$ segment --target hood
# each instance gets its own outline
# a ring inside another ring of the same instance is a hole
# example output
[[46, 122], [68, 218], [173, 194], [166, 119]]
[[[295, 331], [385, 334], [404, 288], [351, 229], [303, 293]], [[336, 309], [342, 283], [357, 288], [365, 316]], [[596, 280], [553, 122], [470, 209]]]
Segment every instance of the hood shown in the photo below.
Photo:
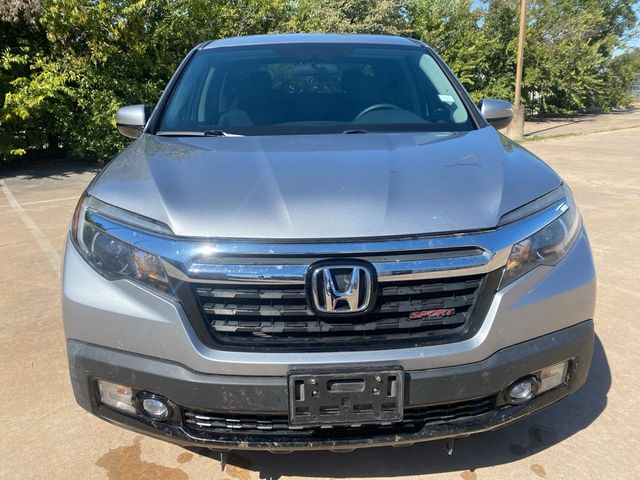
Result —
[[163, 137], [145, 134], [131, 145], [107, 166], [93, 185], [90, 193], [102, 201], [165, 223], [179, 236], [266, 239], [338, 239], [470, 231], [495, 227], [502, 215], [548, 192], [560, 184], [560, 179], [549, 167], [526, 150], [488, 127], [468, 132], [442, 133], [390, 133], [229, 137]]

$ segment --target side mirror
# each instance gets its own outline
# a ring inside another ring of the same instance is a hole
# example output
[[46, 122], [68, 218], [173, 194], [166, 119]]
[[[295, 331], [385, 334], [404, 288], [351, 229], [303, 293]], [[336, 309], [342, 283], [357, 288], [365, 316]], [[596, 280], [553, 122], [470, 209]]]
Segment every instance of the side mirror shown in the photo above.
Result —
[[143, 104], [138, 104], [121, 107], [115, 114], [116, 125], [119, 132], [125, 136], [132, 138], [137, 138], [142, 132], [150, 115], [150, 110], [148, 106]]
[[483, 116], [489, 123], [497, 129], [501, 129], [507, 127], [511, 122], [513, 115], [513, 108], [512, 104], [504, 100], [492, 99], [483, 99], [480, 103], [480, 109]]

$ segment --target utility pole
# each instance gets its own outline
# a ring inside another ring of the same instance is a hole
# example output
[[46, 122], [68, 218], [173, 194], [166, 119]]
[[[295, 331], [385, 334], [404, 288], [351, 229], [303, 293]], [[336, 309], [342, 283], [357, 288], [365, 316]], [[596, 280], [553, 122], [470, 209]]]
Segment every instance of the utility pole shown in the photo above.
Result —
[[507, 135], [511, 138], [521, 138], [524, 133], [524, 107], [521, 102], [521, 89], [523, 70], [524, 54], [525, 40], [526, 22], [527, 0], [521, 0], [520, 9], [519, 34], [518, 44], [517, 61], [514, 102], [513, 106], [514, 116], [512, 121], [508, 128]]

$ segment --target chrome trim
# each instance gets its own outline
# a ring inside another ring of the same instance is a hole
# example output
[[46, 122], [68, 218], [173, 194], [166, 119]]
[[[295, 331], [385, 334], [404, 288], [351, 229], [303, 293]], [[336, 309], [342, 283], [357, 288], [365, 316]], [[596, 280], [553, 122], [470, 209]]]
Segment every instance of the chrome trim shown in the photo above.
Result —
[[498, 222], [498, 227], [509, 224], [528, 217], [570, 196], [570, 192], [568, 188], [565, 184], [561, 184], [561, 185], [548, 193], [530, 202], [503, 215]]
[[[317, 312], [325, 314], [352, 314], [366, 311], [371, 305], [372, 290], [373, 286], [371, 269], [362, 265], [324, 265], [314, 269], [311, 275], [311, 287], [313, 306]], [[333, 269], [351, 269], [351, 278], [345, 289], [341, 290], [336, 286], [333, 275]], [[348, 304], [348, 310], [338, 308], [338, 302], [343, 301]], [[360, 303], [360, 293], [363, 282], [365, 290], [363, 301]], [[320, 289], [323, 294], [319, 295]]]
[[237, 284], [259, 283], [286, 284], [304, 284], [304, 280], [309, 264], [284, 265], [260, 265], [238, 264], [193, 264], [186, 269], [186, 273], [171, 263], [164, 259], [165, 267], [169, 275], [179, 280], [197, 283], [214, 283]]
[[[397, 258], [390, 261], [373, 262], [380, 282], [444, 277], [461, 276], [489, 272], [505, 266], [513, 245], [533, 234], [559, 217], [569, 205], [566, 197], [549, 207], [526, 218], [495, 229], [468, 233], [387, 239], [350, 241], [338, 240], [333, 242], [317, 241], [298, 242], [191, 238], [162, 236], [122, 224], [91, 209], [85, 211], [85, 219], [95, 227], [116, 238], [161, 257], [169, 275], [181, 280], [199, 283], [262, 283], [303, 284], [310, 264], [304, 257], [329, 258], [336, 256], [364, 257], [379, 254], [397, 254]], [[406, 260], [401, 257], [417, 253], [438, 250], [454, 250], [467, 249], [483, 252], [481, 254], [457, 255], [446, 258]], [[289, 263], [269, 264], [242, 263], [258, 256], [287, 257]], [[225, 258], [225, 263], [215, 263], [221, 257]]]
[[489, 272], [504, 266], [510, 252], [511, 247], [502, 250], [496, 254], [486, 250], [482, 255], [459, 257], [435, 260], [416, 260], [374, 263], [378, 276], [379, 282], [386, 282], [412, 280], [422, 280], [443, 277], [443, 271], [449, 277], [472, 275]]

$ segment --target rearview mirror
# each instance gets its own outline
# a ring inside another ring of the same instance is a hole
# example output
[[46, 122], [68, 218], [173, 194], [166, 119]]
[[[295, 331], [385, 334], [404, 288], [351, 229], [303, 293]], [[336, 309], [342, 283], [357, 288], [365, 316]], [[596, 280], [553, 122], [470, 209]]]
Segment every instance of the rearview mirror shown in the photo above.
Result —
[[137, 138], [142, 132], [150, 115], [150, 111], [149, 106], [142, 104], [124, 106], [118, 109], [115, 115], [116, 125], [119, 132], [125, 136], [132, 138]]
[[501, 129], [507, 127], [511, 122], [513, 115], [513, 109], [512, 104], [504, 100], [492, 99], [483, 99], [480, 103], [480, 109], [483, 116], [489, 123], [497, 129]]

